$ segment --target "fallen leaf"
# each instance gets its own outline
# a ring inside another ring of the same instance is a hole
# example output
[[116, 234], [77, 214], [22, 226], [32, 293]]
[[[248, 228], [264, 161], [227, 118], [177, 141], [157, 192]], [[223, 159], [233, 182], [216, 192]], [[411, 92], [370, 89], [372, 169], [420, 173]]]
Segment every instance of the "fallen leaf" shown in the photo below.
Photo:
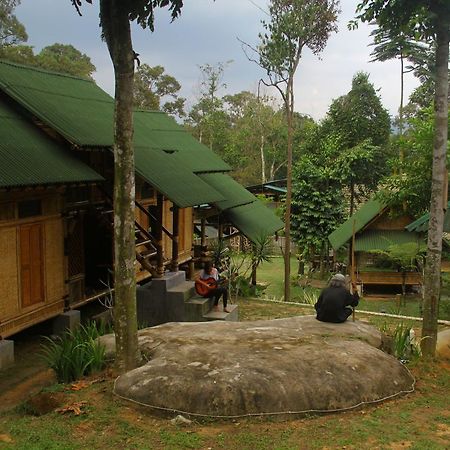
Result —
[[71, 412], [78, 416], [78, 415], [82, 414], [82, 408], [88, 403], [85, 401], [80, 401], [63, 407], [56, 410], [56, 412], [63, 414], [70, 412]]
[[7, 434], [0, 434], [0, 442], [11, 443], [13, 442], [13, 439]]

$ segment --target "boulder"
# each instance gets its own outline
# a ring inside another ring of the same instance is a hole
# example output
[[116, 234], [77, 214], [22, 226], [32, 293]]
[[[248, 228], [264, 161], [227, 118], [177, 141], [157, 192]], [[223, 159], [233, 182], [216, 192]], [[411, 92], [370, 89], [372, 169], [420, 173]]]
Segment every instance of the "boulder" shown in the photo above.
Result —
[[[152, 407], [189, 414], [230, 417], [249, 415], [330, 411], [351, 408], [364, 403], [377, 401], [411, 391], [413, 386], [413, 378], [404, 366], [391, 356], [379, 350], [382, 344], [381, 334], [374, 328], [364, 323], [351, 321], [341, 324], [320, 323], [312, 315], [292, 318], [250, 322], [170, 323], [139, 331], [139, 346], [149, 361], [144, 365], [121, 376], [116, 381], [114, 390], [117, 395]], [[110, 353], [114, 346], [112, 337], [102, 338]]]
[[437, 334], [436, 355], [437, 356], [442, 359], [446, 359], [450, 360], [450, 328], [448, 328], [441, 331]]

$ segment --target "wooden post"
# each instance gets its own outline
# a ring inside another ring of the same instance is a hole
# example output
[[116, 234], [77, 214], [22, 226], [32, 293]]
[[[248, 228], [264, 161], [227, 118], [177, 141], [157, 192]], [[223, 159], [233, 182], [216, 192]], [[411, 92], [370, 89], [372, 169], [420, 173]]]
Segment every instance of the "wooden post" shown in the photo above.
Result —
[[156, 225], [157, 259], [157, 263], [156, 278], [161, 278], [164, 274], [164, 267], [163, 244], [163, 233], [162, 229], [163, 223], [163, 195], [158, 192], [157, 195], [157, 210]]
[[219, 221], [218, 226], [218, 238], [220, 242], [223, 240], [223, 225], [220, 220], [220, 215], [218, 221]]
[[173, 237], [172, 244], [172, 257], [171, 268], [173, 272], [178, 272], [178, 264], [179, 242], [179, 209], [177, 205], [173, 205], [172, 210], [173, 228], [172, 233]]
[[[355, 219], [353, 220], [352, 229], [352, 233], [351, 254], [351, 280], [352, 286], [357, 284], [356, 283], [355, 262]], [[352, 311], [352, 318], [354, 322], [355, 320], [355, 309], [353, 306]]]
[[206, 220], [203, 216], [201, 219], [201, 261], [204, 262], [204, 258], [206, 255]]

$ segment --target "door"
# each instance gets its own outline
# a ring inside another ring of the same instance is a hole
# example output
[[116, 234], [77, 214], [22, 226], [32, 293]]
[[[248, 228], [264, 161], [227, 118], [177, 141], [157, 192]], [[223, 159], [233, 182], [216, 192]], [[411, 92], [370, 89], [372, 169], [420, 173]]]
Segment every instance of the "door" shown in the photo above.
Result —
[[25, 225], [20, 227], [20, 255], [21, 291], [22, 307], [25, 308], [45, 301], [44, 291], [44, 265], [43, 242], [43, 227], [40, 223], [38, 224]]

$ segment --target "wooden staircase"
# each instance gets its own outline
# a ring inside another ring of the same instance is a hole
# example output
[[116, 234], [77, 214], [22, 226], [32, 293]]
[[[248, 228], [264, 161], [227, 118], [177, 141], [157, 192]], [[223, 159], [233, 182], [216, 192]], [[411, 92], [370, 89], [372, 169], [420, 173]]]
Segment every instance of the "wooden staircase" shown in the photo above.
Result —
[[[145, 270], [154, 277], [158, 275], [157, 271], [158, 267], [158, 240], [140, 225], [136, 219], [134, 222], [135, 228], [135, 249], [136, 259], [142, 267]], [[97, 211], [100, 217], [113, 229], [114, 223], [112, 200], [109, 195], [105, 194], [107, 200], [106, 204], [98, 207]], [[136, 201], [135, 200], [135, 205], [145, 214], [150, 218], [148, 219], [154, 223], [158, 220], [145, 208]], [[172, 238], [171, 233], [161, 226], [161, 231]]]

